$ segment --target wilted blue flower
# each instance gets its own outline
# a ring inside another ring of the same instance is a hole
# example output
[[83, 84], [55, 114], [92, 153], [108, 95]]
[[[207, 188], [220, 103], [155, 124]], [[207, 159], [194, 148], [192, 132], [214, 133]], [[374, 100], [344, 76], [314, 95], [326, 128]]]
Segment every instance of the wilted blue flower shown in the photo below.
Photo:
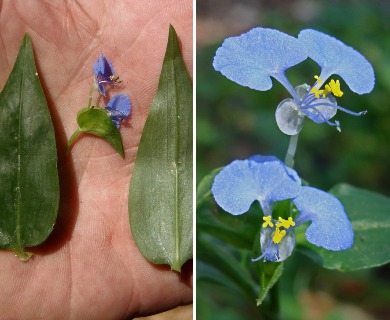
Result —
[[[216, 53], [213, 64], [214, 68], [231, 80], [253, 89], [265, 91], [272, 87], [272, 77], [279, 81], [289, 92], [294, 99], [284, 99], [277, 108], [276, 115], [276, 122], [283, 133], [290, 135], [296, 135], [302, 128], [305, 115], [317, 123], [327, 123], [340, 129], [338, 121], [333, 122], [329, 120], [340, 110], [356, 116], [364, 115], [366, 111], [356, 113], [338, 106], [335, 97], [341, 97], [343, 93], [340, 87], [340, 82], [332, 80], [326, 82], [331, 75], [336, 74], [340, 76], [353, 91], [359, 94], [369, 93], [373, 88], [375, 80], [374, 74], [371, 64], [358, 52], [336, 39], [320, 32], [309, 29], [301, 31], [298, 39], [276, 30], [264, 28], [254, 28], [248, 32], [236, 37], [227, 38]], [[315, 76], [316, 81], [313, 86], [304, 84], [295, 88], [288, 80], [285, 74], [287, 69], [303, 61], [309, 57], [321, 66], [320, 76]]]
[[120, 121], [124, 120], [130, 113], [131, 108], [131, 104], [130, 100], [128, 96], [124, 94], [118, 94], [113, 97], [109, 102], [105, 108], [109, 113], [110, 117], [115, 124], [118, 129], [120, 126]]
[[[306, 222], [311, 222], [306, 231], [306, 239], [314, 245], [330, 250], [337, 251], [350, 248], [353, 243], [353, 230], [342, 205], [337, 198], [330, 194], [315, 188], [301, 185], [301, 180], [294, 170], [286, 166], [278, 159], [272, 156], [255, 156], [245, 160], [236, 160], [222, 169], [215, 178], [212, 188], [213, 196], [220, 207], [232, 215], [240, 215], [247, 211], [256, 199], [260, 204], [264, 213], [264, 221], [260, 234], [260, 239], [262, 255], [254, 261], [261, 259], [265, 261], [284, 261], [291, 253], [295, 244], [294, 228]], [[298, 216], [285, 219], [279, 216], [277, 220], [272, 218], [272, 207], [275, 202], [290, 199], [299, 211]]]
[[108, 84], [120, 83], [119, 77], [114, 75], [114, 71], [113, 67], [111, 63], [107, 58], [102, 55], [104, 54], [100, 54], [99, 58], [96, 62], [93, 67], [94, 74], [95, 76], [95, 85], [98, 91], [105, 97], [106, 93], [105, 85]]

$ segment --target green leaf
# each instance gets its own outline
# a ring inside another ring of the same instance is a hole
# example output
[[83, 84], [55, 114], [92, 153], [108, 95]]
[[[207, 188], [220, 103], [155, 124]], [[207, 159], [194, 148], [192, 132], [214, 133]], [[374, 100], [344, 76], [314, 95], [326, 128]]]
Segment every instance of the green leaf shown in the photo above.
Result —
[[25, 34], [13, 69], [3, 90], [0, 95], [0, 241], [0, 248], [13, 250], [21, 260], [27, 260], [31, 255], [24, 248], [38, 245], [47, 239], [52, 230], [56, 220], [59, 201], [59, 185], [57, 167], [57, 155], [53, 125], [35, 65], [32, 46], [29, 36]]
[[335, 252], [322, 249], [307, 243], [304, 247], [299, 249], [307, 255], [323, 267], [343, 271], [348, 271], [379, 266], [389, 262], [390, 260], [390, 248], [388, 242], [390, 231], [390, 199], [380, 194], [353, 187], [347, 184], [340, 184], [332, 188], [330, 192], [338, 198], [342, 203], [352, 224], [354, 232], [354, 243], [353, 247], [347, 250]]
[[216, 169], [215, 169], [204, 177], [203, 178], [200, 182], [197, 189], [196, 200], [196, 206], [198, 207], [204, 203], [206, 201], [212, 196], [211, 192], [211, 188], [215, 177], [222, 169], [223, 168], [218, 168]]
[[244, 295], [249, 299], [253, 299], [257, 296], [258, 288], [252, 279], [248, 267], [242, 265], [240, 261], [221, 245], [218, 245], [218, 242], [214, 242], [203, 236], [201, 237], [197, 237], [197, 263], [200, 267], [197, 276], [197, 281], [204, 279], [217, 283], [234, 290], [238, 291], [238, 294]]
[[261, 266], [260, 281], [261, 290], [257, 300], [257, 306], [261, 305], [269, 292], [275, 285], [281, 276], [283, 272], [283, 262], [260, 262]]
[[192, 140], [192, 82], [183, 62], [177, 37], [174, 29], [171, 25], [169, 32], [169, 39], [160, 77], [158, 90], [145, 125], [138, 150], [137, 157], [132, 177], [129, 196], [129, 205], [130, 223], [133, 237], [139, 249], [148, 260], [157, 264], [169, 264], [173, 270], [179, 271], [184, 262], [192, 257], [192, 224], [193, 200], [192, 188], [193, 174], [192, 157], [193, 153]]
[[115, 150], [124, 158], [124, 151], [121, 136], [119, 131], [110, 117], [108, 113], [105, 109], [101, 108], [93, 107], [86, 107], [79, 111], [77, 118], [77, 122], [79, 127], [70, 138], [67, 144], [67, 152], [75, 139], [77, 138], [80, 133], [87, 133], [92, 134], [98, 136], [102, 138], [112, 145]]
[[219, 209], [214, 205], [213, 209], [203, 208], [197, 210], [197, 231], [206, 233], [211, 235], [226, 243], [228, 243], [235, 247], [250, 250], [253, 248], [253, 242], [259, 230], [259, 226], [261, 226], [261, 216], [256, 210], [251, 208], [251, 210], [242, 216], [234, 216]]

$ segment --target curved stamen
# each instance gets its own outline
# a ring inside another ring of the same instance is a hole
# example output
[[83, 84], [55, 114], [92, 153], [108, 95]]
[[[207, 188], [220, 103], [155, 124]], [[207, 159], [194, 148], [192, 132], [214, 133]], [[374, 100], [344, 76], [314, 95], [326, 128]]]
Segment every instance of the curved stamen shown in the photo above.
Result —
[[336, 106], [337, 109], [346, 113], [356, 116], [362, 116], [366, 114], [367, 114], [367, 110], [366, 110], [359, 112], [354, 112], [339, 106]]
[[96, 79], [98, 83], [113, 83], [113, 79], [112, 81], [110, 77], [97, 77]]
[[263, 257], [264, 259], [265, 254], [263, 254], [257, 258], [251, 259], [252, 262], [255, 262], [261, 260]]
[[302, 106], [305, 105], [309, 105], [314, 101], [317, 99], [314, 94], [308, 92], [305, 96], [302, 101]]
[[[261, 259], [265, 257], [267, 253], [265, 249], [264, 251], [262, 247], [261, 249], [264, 253], [260, 256], [256, 258], [250, 260], [253, 262], [259, 261]], [[266, 245], [267, 248], [270, 246], [272, 239], [269, 239], [267, 243], [267, 247]]]
[[337, 105], [330, 103], [315, 103], [313, 104], [301, 107], [301, 109], [305, 110], [313, 108], [313, 109], [315, 108], [317, 110], [315, 107], [322, 106], [327, 106], [335, 108], [337, 108]]
[[327, 118], [316, 108], [311, 106], [306, 109], [312, 109], [318, 113], [317, 115], [319, 115], [324, 121], [325, 122], [329, 125], [332, 126], [336, 126], [336, 129], [340, 132], [341, 132], [340, 123], [340, 122], [336, 120], [334, 123], [329, 121], [329, 120], [325, 119]]
[[332, 107], [349, 114], [355, 116], [362, 116], [366, 114], [367, 112], [367, 110], [366, 110], [359, 112], [354, 112], [352, 111], [337, 105], [328, 103], [318, 103], [307, 106], [304, 106], [300, 108], [303, 109], [309, 109], [313, 107], [313, 108], [319, 106], [328, 106]]

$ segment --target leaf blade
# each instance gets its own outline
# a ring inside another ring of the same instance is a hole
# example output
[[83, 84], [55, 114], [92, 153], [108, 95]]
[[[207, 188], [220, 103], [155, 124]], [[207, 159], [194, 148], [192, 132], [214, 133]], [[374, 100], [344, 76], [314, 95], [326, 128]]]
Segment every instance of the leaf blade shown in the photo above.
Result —
[[57, 215], [59, 199], [59, 186], [57, 168], [57, 156], [53, 126], [47, 104], [36, 69], [31, 41], [26, 33], [22, 42], [14, 67], [0, 96], [0, 129], [2, 133], [0, 139], [0, 248], [14, 250], [20, 259], [27, 260], [30, 255], [25, 251], [25, 247], [35, 246], [46, 240], [53, 228]]
[[168, 43], [159, 82], [158, 90], [147, 119], [138, 150], [129, 193], [129, 209], [131, 230], [138, 247], [143, 255], [150, 261], [157, 264], [169, 264], [173, 270], [180, 271], [182, 264], [192, 257], [192, 83], [183, 61], [176, 33], [171, 25], [169, 32]]

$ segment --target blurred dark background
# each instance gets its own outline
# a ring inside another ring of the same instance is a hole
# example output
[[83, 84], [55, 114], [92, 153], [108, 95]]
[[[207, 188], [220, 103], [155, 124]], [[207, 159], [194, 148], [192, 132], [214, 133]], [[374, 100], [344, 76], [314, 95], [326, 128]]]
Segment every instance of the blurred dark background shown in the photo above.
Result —
[[[212, 62], [216, 50], [226, 37], [238, 35], [256, 26], [275, 28], [296, 37], [301, 29], [313, 28], [333, 36], [362, 53], [373, 65], [376, 77], [376, 84], [372, 93], [360, 96], [352, 92], [341, 79], [343, 97], [338, 99], [338, 104], [354, 111], [369, 110], [365, 117], [355, 117], [339, 112], [334, 119], [341, 121], [341, 133], [326, 124], [318, 125], [307, 119], [300, 135], [295, 161], [295, 168], [301, 177], [320, 189], [327, 190], [339, 182], [345, 182], [390, 196], [390, 1], [334, 1], [308, 1], [202, 0], [197, 0], [197, 9], [197, 181], [214, 168], [223, 166], [235, 159], [243, 159], [255, 154], [274, 154], [283, 160], [290, 139], [277, 128], [274, 116], [276, 106], [290, 94], [275, 80], [271, 90], [264, 92], [252, 90], [232, 82], [213, 69]], [[285, 288], [283, 297], [288, 319], [390, 319], [390, 268], [386, 266], [379, 268], [349, 273], [339, 273], [320, 269], [300, 255], [294, 255], [284, 278]], [[207, 314], [213, 315], [213, 319], [221, 319], [215, 314], [223, 315], [222, 319], [238, 319], [221, 298], [221, 294], [212, 284], [198, 283], [198, 311], [199, 319], [208, 319]], [[287, 76], [294, 86], [304, 83], [312, 84], [314, 75], [319, 73], [320, 69], [313, 61], [308, 60], [288, 70]]]

